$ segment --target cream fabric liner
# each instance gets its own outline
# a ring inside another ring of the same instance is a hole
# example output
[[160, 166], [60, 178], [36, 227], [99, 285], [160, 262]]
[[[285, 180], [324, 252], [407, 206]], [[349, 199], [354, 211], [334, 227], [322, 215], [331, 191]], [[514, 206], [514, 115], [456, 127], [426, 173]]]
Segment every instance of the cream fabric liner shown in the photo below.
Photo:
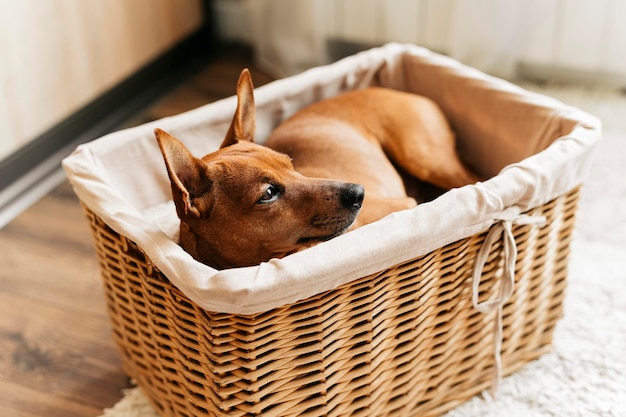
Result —
[[523, 211], [544, 203], [581, 184], [589, 168], [592, 150], [600, 137], [600, 122], [590, 115], [552, 99], [529, 92], [416, 46], [389, 44], [257, 89], [257, 138], [261, 142], [278, 122], [310, 102], [369, 85], [381, 85], [427, 95], [439, 103], [446, 113], [457, 134], [463, 158], [490, 180], [450, 191], [437, 199], [411, 210], [395, 213], [380, 221], [293, 255], [256, 266], [218, 271], [195, 261], [142, 213], [171, 199], [166, 171], [153, 135], [153, 128], [159, 127], [177, 136], [197, 155], [203, 155], [218, 147], [230, 122], [236, 103], [233, 97], [182, 114], [111, 134], [80, 147], [64, 161], [64, 167], [79, 198], [117, 232], [138, 243], [158, 268], [191, 299], [207, 310], [240, 314], [261, 312], [309, 297], [431, 251], [444, 245], [487, 229], [506, 212]]

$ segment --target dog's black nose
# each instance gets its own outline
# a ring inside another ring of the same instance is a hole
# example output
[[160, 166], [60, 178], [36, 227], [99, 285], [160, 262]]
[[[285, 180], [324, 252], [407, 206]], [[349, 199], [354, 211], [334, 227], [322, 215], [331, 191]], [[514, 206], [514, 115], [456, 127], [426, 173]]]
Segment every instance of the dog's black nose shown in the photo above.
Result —
[[354, 210], [360, 209], [364, 198], [364, 187], [358, 184], [348, 184], [342, 188], [340, 195], [341, 204], [346, 208]]

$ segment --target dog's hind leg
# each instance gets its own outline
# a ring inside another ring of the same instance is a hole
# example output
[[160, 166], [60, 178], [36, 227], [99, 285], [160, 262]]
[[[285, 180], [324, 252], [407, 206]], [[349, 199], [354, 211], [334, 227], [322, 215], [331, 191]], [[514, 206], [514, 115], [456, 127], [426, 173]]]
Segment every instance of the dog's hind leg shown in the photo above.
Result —
[[449, 189], [459, 187], [479, 181], [478, 177], [466, 167], [460, 159], [455, 147], [455, 136], [443, 114], [436, 105], [429, 100], [424, 99], [411, 103], [415, 108], [402, 114], [402, 123], [396, 123], [396, 127], [393, 131], [388, 133], [389, 137], [381, 143], [386, 153], [401, 167], [409, 174], [421, 180], [432, 184], [444, 189]]

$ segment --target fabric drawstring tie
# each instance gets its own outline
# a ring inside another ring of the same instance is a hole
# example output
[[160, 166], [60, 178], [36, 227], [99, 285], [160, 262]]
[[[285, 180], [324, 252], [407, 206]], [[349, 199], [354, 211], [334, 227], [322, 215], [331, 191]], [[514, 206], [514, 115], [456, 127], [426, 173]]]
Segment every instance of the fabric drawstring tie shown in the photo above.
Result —
[[[513, 293], [515, 281], [515, 268], [517, 256], [517, 247], [512, 230], [512, 225], [536, 225], [541, 226], [545, 224], [546, 220], [545, 216], [533, 216], [521, 214], [519, 208], [511, 207], [503, 212], [496, 218], [494, 223], [489, 230], [485, 239], [478, 253], [474, 269], [472, 285], [472, 302], [475, 309], [486, 314], [496, 310], [494, 354], [495, 362], [494, 373], [491, 392], [495, 395], [503, 375], [501, 354], [503, 334], [503, 307]], [[492, 246], [498, 239], [502, 239], [504, 266], [499, 292], [495, 298], [479, 303], [479, 288], [485, 263], [489, 256]]]

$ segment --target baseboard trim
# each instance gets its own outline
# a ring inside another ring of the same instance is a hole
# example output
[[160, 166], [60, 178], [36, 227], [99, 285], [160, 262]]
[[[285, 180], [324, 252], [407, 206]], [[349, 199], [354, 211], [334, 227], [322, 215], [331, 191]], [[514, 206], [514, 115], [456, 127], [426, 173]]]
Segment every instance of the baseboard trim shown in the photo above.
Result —
[[583, 85], [598, 87], [611, 88], [623, 90], [626, 89], [626, 75], [607, 72], [599, 70], [586, 70], [552, 65], [548, 65], [525, 62], [519, 62], [517, 70], [517, 75], [519, 79], [547, 82], [556, 82]]
[[0, 230], [20, 214], [63, 182], [66, 178], [64, 171], [61, 169], [60, 164], [62, 157], [51, 157], [46, 162], [39, 165], [20, 178], [0, 192]]
[[221, 49], [221, 44], [209, 29], [212, 24], [210, 21], [200, 29], [183, 40], [156, 59], [111, 89], [24, 146], [0, 161], [0, 228], [40, 197], [44, 195], [64, 180], [64, 176], [61, 171], [61, 161], [77, 146], [116, 130], [127, 121], [134, 117], [150, 104], [207, 64]]

